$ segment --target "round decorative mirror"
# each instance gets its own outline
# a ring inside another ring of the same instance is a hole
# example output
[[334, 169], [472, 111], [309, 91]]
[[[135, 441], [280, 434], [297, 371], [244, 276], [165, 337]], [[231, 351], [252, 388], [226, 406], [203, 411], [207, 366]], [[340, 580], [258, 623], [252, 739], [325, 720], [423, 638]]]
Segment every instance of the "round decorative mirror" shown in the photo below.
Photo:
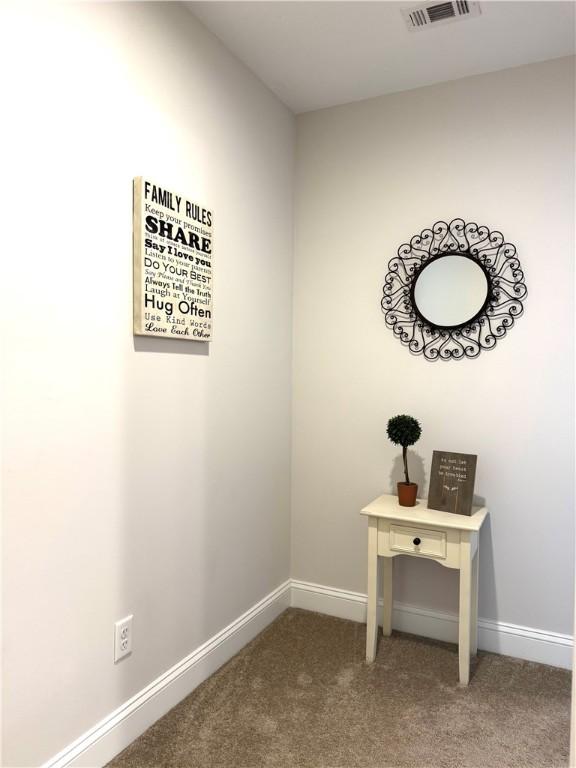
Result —
[[487, 227], [454, 219], [448, 224], [442, 221], [414, 236], [398, 248], [398, 255], [389, 262], [381, 304], [387, 324], [397, 338], [415, 354], [423, 354], [427, 360], [471, 358], [477, 357], [481, 351], [493, 348], [498, 340], [504, 336], [523, 312], [522, 300], [526, 297], [527, 291], [515, 246], [506, 242], [501, 232], [491, 232]]
[[434, 258], [425, 263], [412, 284], [412, 296], [414, 308], [424, 321], [432, 325], [443, 328], [453, 328], [465, 325], [477, 317], [484, 307], [488, 298], [489, 280], [485, 271], [478, 261], [458, 254], [449, 253]]

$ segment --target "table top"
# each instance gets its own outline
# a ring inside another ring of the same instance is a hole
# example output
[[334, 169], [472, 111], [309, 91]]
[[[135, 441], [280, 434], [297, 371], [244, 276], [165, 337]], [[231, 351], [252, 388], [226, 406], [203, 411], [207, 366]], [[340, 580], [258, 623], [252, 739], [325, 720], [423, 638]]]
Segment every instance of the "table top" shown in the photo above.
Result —
[[470, 531], [479, 531], [488, 513], [486, 506], [473, 506], [471, 516], [462, 515], [430, 509], [426, 505], [425, 500], [417, 500], [415, 507], [405, 507], [398, 504], [397, 495], [384, 494], [373, 501], [361, 510], [361, 514], [373, 517], [420, 524], [424, 524], [428, 526]]

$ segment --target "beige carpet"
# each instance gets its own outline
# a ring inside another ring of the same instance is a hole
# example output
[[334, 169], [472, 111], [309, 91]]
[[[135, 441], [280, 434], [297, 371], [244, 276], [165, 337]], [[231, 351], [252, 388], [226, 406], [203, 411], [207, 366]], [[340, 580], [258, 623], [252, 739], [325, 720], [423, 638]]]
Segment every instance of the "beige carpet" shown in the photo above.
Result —
[[457, 647], [397, 633], [390, 638], [380, 638], [377, 660], [371, 665], [365, 665], [365, 625], [290, 608], [257, 638], [110, 763], [110, 768], [261, 768], [398, 768], [406, 766], [413, 768], [548, 768], [568, 764], [570, 673], [563, 670], [481, 652], [473, 668], [470, 687], [457, 686]]

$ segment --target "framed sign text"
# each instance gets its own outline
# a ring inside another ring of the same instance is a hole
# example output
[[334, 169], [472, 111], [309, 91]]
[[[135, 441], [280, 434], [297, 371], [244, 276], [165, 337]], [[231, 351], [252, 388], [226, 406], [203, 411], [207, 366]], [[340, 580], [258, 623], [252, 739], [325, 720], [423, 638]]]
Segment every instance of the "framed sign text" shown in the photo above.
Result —
[[133, 220], [133, 333], [138, 335], [197, 341], [210, 341], [212, 337], [212, 211], [196, 202], [142, 177], [134, 178]]

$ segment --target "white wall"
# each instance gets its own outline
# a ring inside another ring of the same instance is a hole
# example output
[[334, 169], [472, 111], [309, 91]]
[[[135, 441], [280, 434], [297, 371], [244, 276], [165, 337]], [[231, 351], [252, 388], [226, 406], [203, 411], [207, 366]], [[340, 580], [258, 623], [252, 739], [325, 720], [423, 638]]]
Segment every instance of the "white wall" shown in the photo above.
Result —
[[[3, 98], [12, 110], [2, 121], [2, 211], [16, 210], [3, 226], [5, 340], [4, 473], [4, 765], [33, 766], [45, 761], [289, 577], [291, 299], [293, 116], [186, 11], [174, 3], [114, 3], [12, 10], [3, 20]], [[131, 331], [131, 178], [141, 173], [209, 205], [215, 212], [214, 342], [210, 345], [133, 337]], [[119, 665], [112, 665], [113, 622], [129, 613], [134, 613], [134, 653]]]
[[[400, 480], [397, 449], [387, 441], [385, 430], [388, 417], [406, 412], [422, 420], [423, 435], [410, 461], [425, 497], [433, 449], [478, 453], [476, 493], [486, 499], [491, 517], [481, 536], [480, 617], [565, 633], [572, 632], [573, 544], [573, 352], [574, 60], [560, 59], [310, 113], [298, 117], [296, 202], [293, 396], [292, 577], [361, 593], [366, 591], [366, 521], [357, 514], [362, 506]], [[380, 304], [387, 265], [399, 245], [437, 220], [456, 217], [497, 228], [517, 247], [529, 289], [523, 316], [505, 339], [477, 359], [431, 363], [409, 353], [385, 326]], [[443, 611], [457, 611], [458, 575], [429, 561], [395, 562], [396, 600]]]

